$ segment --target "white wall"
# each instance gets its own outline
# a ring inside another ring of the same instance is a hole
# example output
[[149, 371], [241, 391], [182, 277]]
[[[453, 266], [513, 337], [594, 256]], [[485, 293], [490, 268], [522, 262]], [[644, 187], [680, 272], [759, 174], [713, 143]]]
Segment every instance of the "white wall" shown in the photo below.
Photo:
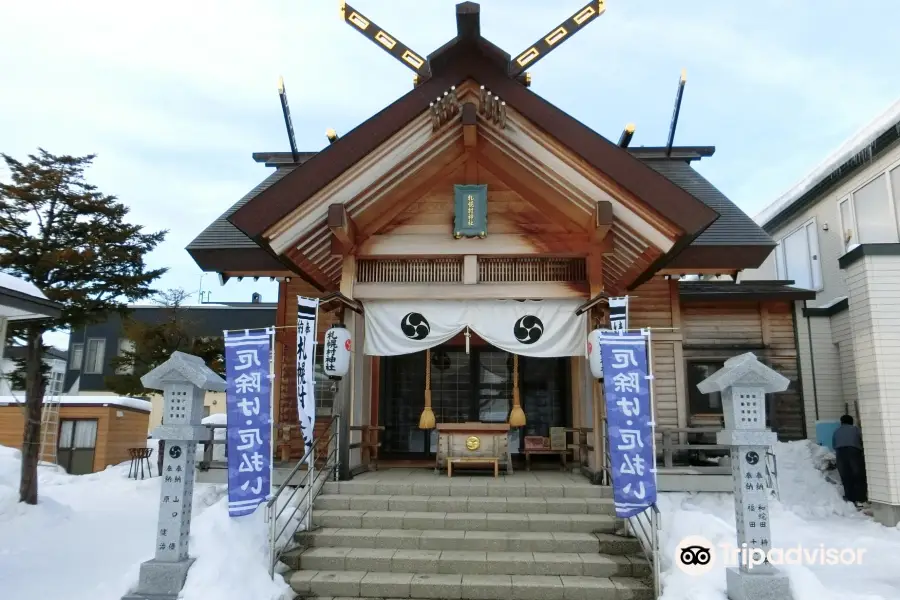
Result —
[[[847, 289], [837, 259], [845, 253], [838, 203], [850, 194], [884, 171], [900, 164], [900, 144], [824, 195], [813, 205], [806, 208], [769, 233], [775, 241], [779, 242], [811, 219], [816, 219], [820, 255], [819, 262], [822, 274], [823, 285], [815, 300], [809, 301], [809, 306], [816, 307], [828, 305], [835, 299], [847, 296]], [[742, 280], [761, 279], [778, 279], [774, 251], [759, 269], [743, 271], [741, 275]], [[900, 190], [894, 189], [894, 198], [900, 198]]]

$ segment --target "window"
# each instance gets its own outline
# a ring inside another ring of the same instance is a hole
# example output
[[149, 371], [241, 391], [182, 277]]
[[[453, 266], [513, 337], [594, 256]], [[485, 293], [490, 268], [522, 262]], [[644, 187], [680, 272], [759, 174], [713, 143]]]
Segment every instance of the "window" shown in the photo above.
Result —
[[52, 370], [48, 375], [48, 380], [47, 393], [52, 396], [57, 396], [62, 394], [63, 390], [64, 373], [57, 370]]
[[210, 416], [211, 412], [211, 407], [207, 405], [203, 405], [203, 418], [206, 418]]
[[858, 244], [883, 243], [898, 243], [897, 209], [900, 198], [900, 167], [896, 167], [883, 173], [854, 191], [846, 198], [839, 201], [839, 210], [845, 250], [849, 250]]
[[80, 370], [82, 366], [84, 351], [84, 344], [79, 343], [77, 344], [73, 344], [72, 349], [72, 355], [70, 361], [70, 370]]
[[723, 415], [721, 393], [703, 394], [697, 389], [697, 385], [712, 375], [723, 367], [724, 361], [692, 361], [687, 363], [687, 379], [690, 415]]
[[856, 233], [856, 227], [853, 219], [852, 206], [849, 197], [839, 203], [839, 207], [844, 249], [848, 250], [859, 243]]
[[898, 239], [896, 220], [889, 217], [892, 213], [886, 174], [882, 174], [852, 194], [852, 199], [858, 231], [859, 244], [874, 243], [896, 243]]
[[57, 458], [57, 463], [73, 475], [89, 474], [93, 472], [97, 432], [97, 420], [61, 420], [60, 425]]
[[84, 372], [87, 374], [102, 374], [104, 365], [105, 343], [105, 339], [88, 339], [85, 356]]
[[776, 263], [779, 279], [794, 280], [794, 285], [799, 288], [814, 290], [822, 290], [822, 276], [819, 255], [817, 226], [814, 218], [781, 240], [778, 244], [776, 250]]
[[890, 171], [889, 183], [893, 196], [895, 208], [898, 212], [898, 218], [900, 218], [900, 166], [899, 166]]
[[331, 415], [333, 410], [334, 397], [337, 389], [337, 381], [332, 380], [324, 373], [324, 344], [317, 344], [316, 349], [315, 372], [315, 394], [316, 410], [317, 414], [326, 415]]

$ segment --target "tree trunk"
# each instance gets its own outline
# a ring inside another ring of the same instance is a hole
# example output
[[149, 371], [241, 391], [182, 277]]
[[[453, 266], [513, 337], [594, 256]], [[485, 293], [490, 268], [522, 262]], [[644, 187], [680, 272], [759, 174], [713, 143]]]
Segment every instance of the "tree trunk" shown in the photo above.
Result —
[[22, 450], [22, 465], [19, 495], [19, 501], [36, 506], [38, 499], [38, 465], [40, 452], [42, 407], [45, 383], [42, 372], [42, 327], [38, 324], [32, 324], [27, 327], [26, 340], [26, 373], [25, 377], [26, 389], [25, 423]]

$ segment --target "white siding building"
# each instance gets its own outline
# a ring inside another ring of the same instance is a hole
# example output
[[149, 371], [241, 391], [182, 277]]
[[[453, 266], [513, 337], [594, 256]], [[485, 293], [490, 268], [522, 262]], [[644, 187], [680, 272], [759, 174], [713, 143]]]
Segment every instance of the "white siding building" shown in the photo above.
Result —
[[900, 521], [900, 400], [900, 277], [900, 102], [896, 103], [758, 216], [756, 220], [779, 244], [760, 269], [743, 273], [743, 279], [772, 279], [793, 280], [795, 286], [816, 291], [815, 300], [796, 303], [798, 343], [807, 430], [813, 438], [817, 422], [833, 422], [846, 412], [855, 417], [862, 428], [866, 453], [869, 493], [878, 520], [892, 526]]

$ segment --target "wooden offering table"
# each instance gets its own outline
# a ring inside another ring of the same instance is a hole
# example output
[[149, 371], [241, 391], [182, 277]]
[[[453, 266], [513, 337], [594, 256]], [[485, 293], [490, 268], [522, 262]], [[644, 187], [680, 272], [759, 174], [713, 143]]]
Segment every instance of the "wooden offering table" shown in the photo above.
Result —
[[448, 476], [452, 477], [453, 465], [468, 464], [493, 465], [495, 478], [499, 473], [499, 465], [504, 462], [508, 474], [512, 474], [512, 465], [508, 441], [509, 427], [508, 423], [490, 423], [469, 422], [465, 423], [440, 423], [436, 425], [438, 436], [436, 463], [436, 473], [444, 466], [448, 469]]

